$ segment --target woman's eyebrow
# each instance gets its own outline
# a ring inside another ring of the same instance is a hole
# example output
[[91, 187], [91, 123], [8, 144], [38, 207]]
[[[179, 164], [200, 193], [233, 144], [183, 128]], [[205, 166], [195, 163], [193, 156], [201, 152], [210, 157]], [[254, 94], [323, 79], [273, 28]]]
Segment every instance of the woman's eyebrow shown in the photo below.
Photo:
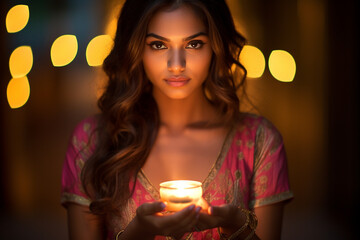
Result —
[[148, 37], [152, 37], [165, 41], [170, 42], [170, 39], [163, 37], [154, 33], [150, 33], [146, 35], [146, 39]]
[[[170, 39], [164, 37], [156, 34], [154, 33], [149, 33], [146, 35], [146, 39], [148, 37], [152, 37], [168, 42], [170, 42]], [[200, 33], [197, 33], [183, 39], [183, 41], [187, 41], [197, 37], [200, 36], [204, 35], [207, 36], [207, 34], [203, 32], [198, 32]]]
[[201, 35], [207, 36], [207, 34], [203, 32], [198, 32], [200, 33], [197, 33], [188, 37], [187, 37], [184, 39], [182, 40], [186, 41], [190, 40], [199, 36], [203, 36]]

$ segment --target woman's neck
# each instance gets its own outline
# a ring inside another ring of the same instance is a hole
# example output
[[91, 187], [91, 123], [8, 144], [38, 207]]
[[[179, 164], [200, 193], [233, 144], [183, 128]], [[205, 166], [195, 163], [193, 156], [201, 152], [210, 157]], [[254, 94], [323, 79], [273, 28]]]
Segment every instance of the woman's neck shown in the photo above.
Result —
[[203, 93], [196, 95], [192, 95], [185, 99], [171, 99], [164, 95], [155, 95], [154, 97], [157, 103], [159, 111], [161, 124], [165, 129], [174, 134], [178, 134], [189, 128], [191, 126], [193, 126], [199, 123], [203, 123], [214, 122], [216, 118], [216, 111], [214, 108], [206, 98]]

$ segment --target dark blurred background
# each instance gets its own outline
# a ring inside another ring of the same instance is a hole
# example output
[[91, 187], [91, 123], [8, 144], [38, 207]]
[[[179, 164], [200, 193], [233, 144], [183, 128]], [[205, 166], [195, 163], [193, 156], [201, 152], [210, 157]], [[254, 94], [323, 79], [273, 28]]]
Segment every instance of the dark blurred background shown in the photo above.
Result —
[[[359, 108], [357, 101], [359, 88], [357, 68], [358, 60], [358, 27], [356, 23], [357, 5], [355, 0], [334, 1], [326, 0], [228, 0], [237, 25], [247, 38], [250, 44], [259, 48], [267, 60], [272, 50], [287, 50], [296, 60], [296, 74], [293, 81], [286, 83], [278, 81], [271, 75], [267, 66], [262, 77], [248, 80], [248, 92], [259, 113], [271, 120], [276, 125], [283, 135], [287, 151], [291, 186], [296, 198], [286, 207], [282, 239], [357, 239], [355, 220], [359, 211], [356, 200], [359, 195], [358, 118]], [[96, 103], [104, 78], [101, 67], [89, 67], [85, 57], [85, 52], [88, 42], [97, 35], [104, 34], [111, 21], [115, 17], [114, 10], [122, 0], [98, 0], [4, 1], [0, 3], [1, 18], [0, 33], [1, 60], [0, 67], [0, 239], [67, 239], [66, 213], [60, 204], [60, 183], [62, 164], [73, 127], [81, 119], [97, 111]], [[23, 45], [31, 46], [34, 62], [28, 77], [31, 91], [29, 99], [24, 106], [13, 110], [9, 106], [6, 92], [11, 76], [9, 69], [9, 57], [15, 48]], [[69, 65], [62, 67], [53, 67], [50, 57], [50, 48], [55, 39], [64, 34], [76, 35], [78, 42], [78, 52], [75, 58]], [[5, 26], [5, 18], [10, 8], [18, 4], [29, 5], [30, 17], [27, 26], [18, 33], [7, 33]]]

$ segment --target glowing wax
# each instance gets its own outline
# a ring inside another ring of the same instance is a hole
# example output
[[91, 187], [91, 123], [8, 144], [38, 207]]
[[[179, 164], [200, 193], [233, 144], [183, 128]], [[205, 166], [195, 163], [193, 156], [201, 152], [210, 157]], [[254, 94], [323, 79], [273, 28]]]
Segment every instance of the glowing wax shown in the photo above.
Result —
[[176, 180], [174, 181], [170, 181], [164, 182], [160, 184], [160, 193], [161, 199], [166, 205], [166, 210], [173, 212], [179, 211], [188, 206], [192, 204], [197, 204], [200, 199], [202, 195], [202, 186], [201, 182], [196, 181], [180, 180]]

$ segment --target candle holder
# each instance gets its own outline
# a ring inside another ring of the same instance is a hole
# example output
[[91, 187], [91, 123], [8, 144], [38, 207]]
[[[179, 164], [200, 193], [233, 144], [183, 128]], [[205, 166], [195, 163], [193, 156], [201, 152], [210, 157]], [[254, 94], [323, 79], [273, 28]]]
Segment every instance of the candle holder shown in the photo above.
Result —
[[174, 212], [179, 211], [188, 206], [192, 204], [196, 205], [202, 196], [202, 183], [197, 181], [181, 180], [176, 180], [170, 181], [160, 183], [160, 196], [162, 201], [165, 202], [167, 211]]

